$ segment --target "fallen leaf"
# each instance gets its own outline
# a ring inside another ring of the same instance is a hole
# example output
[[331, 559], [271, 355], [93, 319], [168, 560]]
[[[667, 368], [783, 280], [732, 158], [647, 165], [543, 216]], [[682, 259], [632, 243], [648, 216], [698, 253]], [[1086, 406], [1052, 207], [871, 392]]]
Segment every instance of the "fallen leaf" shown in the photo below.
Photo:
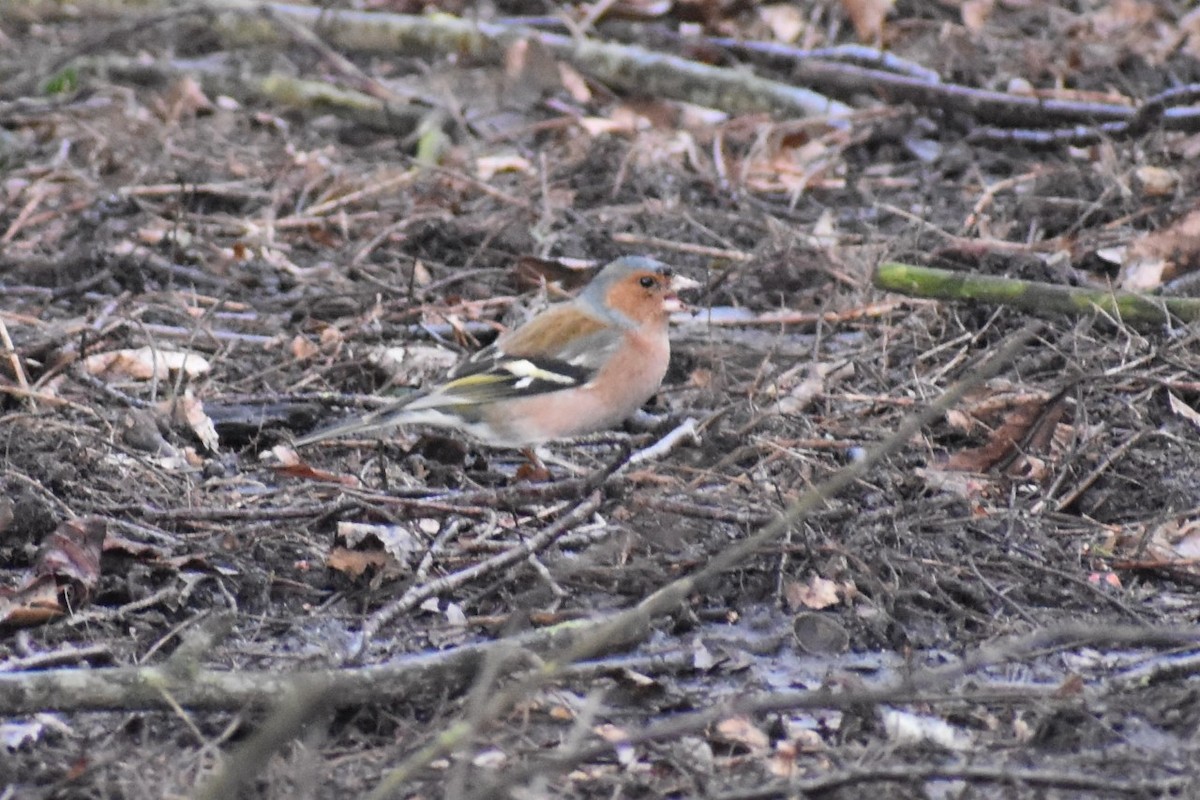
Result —
[[1121, 589], [1122, 585], [1119, 576], [1114, 573], [1105, 571], [1107, 572], [1096, 572], [1090, 573], [1087, 577], [1087, 582], [1092, 585], [1114, 589]]
[[1150, 197], [1159, 197], [1173, 195], [1180, 182], [1180, 174], [1175, 170], [1152, 166], [1143, 166], [1136, 169], [1134, 174], [1143, 195]]
[[1033, 393], [1023, 393], [1018, 395], [1001, 398], [1004, 402], [998, 405], [990, 403], [957, 410], [956, 415], [965, 413], [975, 420], [999, 418], [991, 428], [987, 440], [982, 446], [960, 450], [949, 457], [944, 466], [945, 470], [985, 473], [1015, 456], [1014, 461], [1006, 465], [1008, 474], [1035, 477], [1036, 470], [1027, 456], [1043, 452], [1050, 446], [1066, 408], [1065, 396], [1050, 397]]
[[1181, 399], [1174, 392], [1167, 390], [1168, 398], [1171, 411], [1180, 417], [1191, 423], [1196, 427], [1200, 427], [1200, 413]]
[[175, 425], [185, 427], [192, 431], [203, 446], [211, 455], [219, 452], [219, 438], [212, 420], [204, 411], [203, 404], [189, 389], [185, 391], [184, 395], [158, 404], [158, 410], [167, 415]]
[[29, 627], [44, 624], [65, 614], [66, 610], [60, 599], [60, 593], [56, 582], [52, 576], [31, 576], [24, 584], [17, 588], [0, 590], [0, 624], [13, 627]]
[[117, 350], [88, 356], [83, 362], [83, 368], [91, 375], [104, 378], [117, 377], [129, 378], [137, 380], [166, 379], [174, 372], [182, 371], [186, 376], [192, 378], [208, 373], [211, 367], [207, 359], [197, 353], [148, 347]]
[[790, 3], [761, 6], [758, 11], [759, 16], [771, 31], [772, 35], [777, 41], [788, 44], [796, 43], [806, 28], [806, 18], [798, 5]]
[[907, 746], [930, 743], [952, 751], [962, 751], [971, 747], [973, 740], [969, 732], [954, 726], [936, 717], [915, 714], [895, 709], [886, 709], [882, 711], [883, 726], [887, 737], [897, 746]]
[[590, 103], [592, 99], [592, 93], [585, 77], [568, 64], [559, 62], [558, 67], [560, 80], [567, 91], [575, 102], [582, 104]]
[[77, 610], [88, 603], [100, 577], [100, 558], [108, 523], [104, 518], [93, 516], [63, 522], [42, 540], [33, 566], [22, 585], [14, 589], [0, 590], [0, 625], [27, 626], [43, 624], [71, 610]]
[[854, 26], [859, 42], [877, 43], [882, 39], [883, 25], [885, 18], [895, 4], [895, 0], [841, 0], [841, 4]]
[[792, 582], [785, 587], [785, 596], [791, 609], [807, 608], [817, 610], [838, 604], [840, 600], [837, 583], [817, 576], [812, 576], [807, 583]]
[[634, 762], [636, 755], [634, 748], [628, 744], [628, 733], [622, 728], [610, 723], [606, 723], [593, 727], [593, 732], [609, 743], [613, 745], [617, 755], [618, 762], [626, 767]]
[[7, 721], [0, 723], [0, 747], [9, 751], [14, 751], [27, 744], [32, 744], [39, 739], [45, 727], [40, 721], [32, 719], [21, 721]]
[[326, 557], [326, 566], [355, 578], [361, 577], [368, 569], [383, 570], [392, 563], [388, 555], [381, 550], [355, 550], [343, 547], [333, 547]]
[[33, 568], [33, 574], [41, 576], [53, 576], [61, 585], [67, 583], [74, 587], [72, 601], [86, 601], [99, 581], [101, 551], [108, 526], [107, 519], [95, 516], [65, 521], [42, 540]]
[[970, 33], [977, 35], [981, 32], [988, 19], [991, 15], [995, 5], [995, 0], [967, 0], [961, 5], [960, 14], [964, 25]]
[[726, 743], [740, 745], [752, 753], [759, 754], [765, 753], [770, 748], [770, 737], [746, 716], [737, 716], [724, 719], [717, 724], [716, 728], [717, 738]]
[[472, 759], [472, 766], [479, 768], [495, 770], [504, 766], [508, 759], [507, 755], [503, 751], [493, 748], [482, 751]]
[[390, 384], [396, 386], [418, 386], [433, 378], [441, 378], [462, 358], [459, 353], [446, 347], [418, 344], [410, 344], [403, 346], [381, 348], [371, 353], [368, 361], [388, 376]]
[[[304, 480], [311, 480], [321, 482], [337, 484], [353, 488], [361, 487], [361, 481], [354, 475], [339, 474], [315, 468], [306, 463], [298, 462], [296, 463], [285, 463], [274, 468], [275, 473], [284, 476]], [[284, 447], [280, 444], [276, 449]], [[294, 451], [291, 451], [294, 457]]]
[[398, 564], [408, 564], [415, 555], [424, 552], [425, 547], [421, 539], [401, 524], [373, 524], [342, 521], [337, 524], [337, 537], [343, 540], [348, 547], [355, 548], [364, 546], [368, 539], [375, 539]]
[[320, 348], [307, 337], [298, 334], [291, 340], [291, 351], [293, 358], [299, 361], [305, 360], [314, 357], [320, 353]]
[[156, 112], [164, 121], [173, 123], [182, 118], [196, 116], [202, 113], [212, 113], [213, 105], [196, 79], [190, 76], [184, 76], [173, 83], [165, 93], [152, 104]]
[[516, 154], [497, 154], [499, 155], [483, 156], [476, 159], [475, 164], [476, 172], [479, 178], [486, 181], [501, 173], [512, 172], [527, 174], [533, 174], [532, 164], [525, 158]]
[[986, 499], [994, 495], [997, 489], [996, 481], [968, 472], [952, 472], [937, 468], [919, 468], [914, 472], [930, 488], [974, 502]]
[[1184, 274], [1200, 269], [1200, 208], [1194, 208], [1189, 212], [1165, 227], [1147, 234], [1128, 245], [1118, 284], [1123, 288], [1132, 291], [1142, 291], [1155, 288]]
[[531, 256], [522, 256], [515, 263], [512, 270], [512, 276], [518, 287], [523, 290], [540, 288], [543, 284], [557, 283], [565, 290], [569, 292], [586, 285], [596, 273], [598, 265], [593, 262], [574, 259], [560, 259], [554, 260], [538, 258]]

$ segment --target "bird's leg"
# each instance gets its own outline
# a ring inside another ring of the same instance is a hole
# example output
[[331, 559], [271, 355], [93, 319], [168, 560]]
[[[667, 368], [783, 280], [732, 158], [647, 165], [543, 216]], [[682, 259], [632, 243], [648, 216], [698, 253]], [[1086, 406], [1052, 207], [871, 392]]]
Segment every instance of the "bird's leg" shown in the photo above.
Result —
[[542, 465], [542, 469], [546, 470], [545, 463], [549, 463], [565, 469], [573, 475], [582, 475], [588, 473], [587, 469], [565, 459], [559, 457], [543, 447], [539, 447], [534, 449], [526, 451], [532, 458], [537, 460], [537, 463]]

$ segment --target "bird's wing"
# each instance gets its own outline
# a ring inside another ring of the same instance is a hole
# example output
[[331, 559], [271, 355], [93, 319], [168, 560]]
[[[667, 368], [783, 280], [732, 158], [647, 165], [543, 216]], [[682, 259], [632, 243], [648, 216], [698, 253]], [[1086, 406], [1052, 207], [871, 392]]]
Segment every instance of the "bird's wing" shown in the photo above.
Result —
[[580, 311], [571, 303], [541, 314], [472, 356], [453, 370], [448, 381], [405, 405], [412, 409], [452, 406], [463, 407], [518, 397], [542, 394], [580, 386], [590, 382], [620, 345], [622, 330]]

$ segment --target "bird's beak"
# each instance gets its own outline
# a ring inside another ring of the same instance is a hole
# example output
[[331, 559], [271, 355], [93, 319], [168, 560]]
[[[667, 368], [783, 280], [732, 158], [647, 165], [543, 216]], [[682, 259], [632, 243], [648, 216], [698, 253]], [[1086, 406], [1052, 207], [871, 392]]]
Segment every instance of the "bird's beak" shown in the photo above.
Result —
[[665, 310], [669, 313], [673, 313], [685, 310], [685, 306], [677, 296], [677, 292], [700, 288], [702, 284], [681, 274], [676, 274], [671, 277], [671, 282], [669, 286], [670, 292], [664, 299], [663, 304]]

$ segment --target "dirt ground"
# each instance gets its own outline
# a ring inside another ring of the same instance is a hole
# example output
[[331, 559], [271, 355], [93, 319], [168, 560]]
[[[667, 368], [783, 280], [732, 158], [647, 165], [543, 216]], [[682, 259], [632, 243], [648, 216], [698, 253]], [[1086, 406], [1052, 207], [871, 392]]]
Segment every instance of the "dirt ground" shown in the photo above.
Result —
[[[982, 302], [939, 302], [877, 291], [871, 274], [885, 260], [1067, 285], [1181, 291], [1199, 262], [1200, 132], [1167, 121], [1131, 135], [1031, 142], [980, 133], [997, 124], [968, 102], [829, 83], [815, 87], [855, 110], [845, 119], [710, 108], [610, 83], [538, 46], [509, 45], [503, 62], [458, 51], [391, 55], [314, 43], [270, 16], [278, 41], [235, 41], [207, 14], [32, 3], [0, 11], [0, 323], [0, 559], [0, 798], [204, 798], [240, 777], [245, 797], [861, 797], [866, 791], [911, 798], [1198, 796], [1197, 511], [1200, 507], [1200, 353], [1196, 328], [1171, 319], [1137, 329], [1103, 313], [1046, 317], [1018, 356], [838, 494], [630, 637], [539, 682], [528, 676], [557, 651], [533, 648], [516, 662], [483, 658], [415, 685], [386, 682], [279, 702], [278, 686], [208, 696], [204, 675], [285, 677], [303, 671], [397, 667], [506, 639], [542, 642], [558, 625], [630, 609], [668, 583], [696, 572], [872, 449], [1000, 349], [1036, 315]], [[290, 449], [291, 438], [431, 379], [614, 256], [651, 254], [704, 284], [674, 326], [671, 370], [644, 418], [606, 436], [553, 446], [547, 477], [513, 454], [426, 429]], [[1183, 2], [901, 2], [878, 31], [889, 51], [959, 87], [1085, 103], [1134, 103], [1200, 80], [1200, 17]], [[619, 3], [588, 35], [794, 81], [788, 64], [698, 39], [729, 36], [815, 47], [858, 43], [872, 3]], [[268, 74], [322, 82], [396, 104], [386, 115], [250, 85]], [[365, 3], [375, 13], [439, 9], [483, 20], [555, 13], [558, 3], [395, 3]], [[60, 680], [154, 667], [165, 684], [142, 677], [107, 696]], [[444, 752], [421, 756], [464, 719], [476, 727]], [[1027, 112], [1005, 130], [1070, 129]], [[625, 464], [693, 419], [695, 434]], [[51, 681], [39, 706], [24, 699], [35, 676]]]

